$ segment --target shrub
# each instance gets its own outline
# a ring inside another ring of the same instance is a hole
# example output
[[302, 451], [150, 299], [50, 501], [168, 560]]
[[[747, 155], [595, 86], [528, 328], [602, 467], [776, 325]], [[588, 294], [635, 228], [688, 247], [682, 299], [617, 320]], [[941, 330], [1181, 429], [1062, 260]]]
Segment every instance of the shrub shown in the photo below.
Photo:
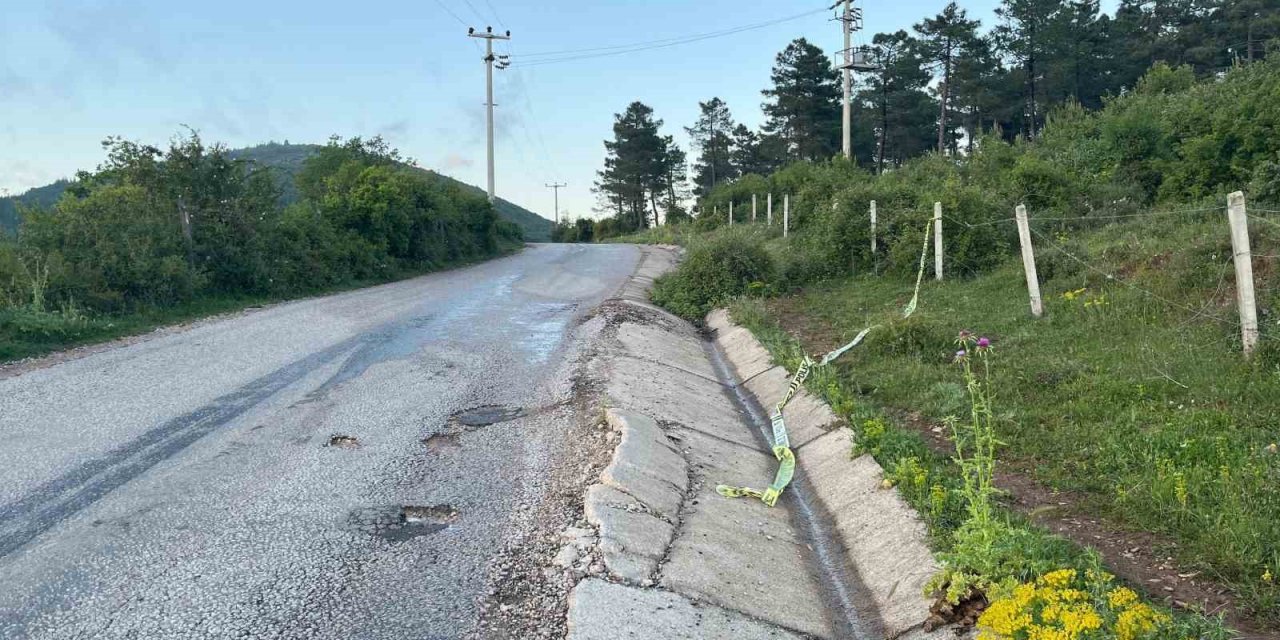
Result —
[[774, 265], [760, 238], [749, 231], [725, 230], [692, 245], [686, 258], [679, 268], [656, 280], [652, 295], [653, 300], [678, 315], [695, 321], [700, 319], [715, 306], [749, 291], [754, 283], [771, 283], [774, 275]]

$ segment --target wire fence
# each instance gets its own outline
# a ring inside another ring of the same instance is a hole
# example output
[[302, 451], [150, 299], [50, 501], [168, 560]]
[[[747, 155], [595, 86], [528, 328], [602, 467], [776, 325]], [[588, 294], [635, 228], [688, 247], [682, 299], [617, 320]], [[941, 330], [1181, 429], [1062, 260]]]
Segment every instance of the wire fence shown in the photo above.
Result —
[[[1017, 216], [972, 222], [951, 215], [936, 204], [934, 213], [912, 208], [880, 207], [869, 201], [867, 222], [874, 252], [878, 234], [887, 234], [887, 230], [933, 222], [936, 243], [945, 248], [946, 224], [969, 230], [1002, 225], [1018, 226], [1031, 243], [1027, 250], [1028, 293], [1032, 298], [1033, 313], [1038, 314], [1039, 280], [1034, 288], [1030, 281], [1035, 271], [1036, 252], [1057, 254], [1107, 283], [1122, 287], [1184, 316], [1173, 325], [1176, 331], [1189, 331], [1211, 321], [1229, 334], [1200, 346], [1214, 346], [1234, 341], [1249, 355], [1260, 341], [1280, 337], [1280, 325], [1272, 326], [1259, 322], [1255, 279], [1251, 273], [1259, 269], [1269, 274], [1280, 270], [1280, 265], [1268, 264], [1280, 259], [1280, 235], [1280, 220], [1260, 214], [1280, 214], [1280, 210], [1246, 206], [1241, 193], [1237, 193], [1223, 206], [1200, 206], [1130, 213], [1075, 216], [1027, 216], [1021, 221]], [[1207, 236], [1201, 248], [1230, 237], [1233, 246], [1209, 281], [1215, 283], [1212, 288], [1194, 287], [1193, 303], [1178, 299], [1178, 292], [1162, 293], [1112, 269], [1105, 268], [1096, 257], [1064, 241], [1062, 234], [1070, 232], [1074, 226], [1100, 222], [1135, 221], [1143, 219], [1161, 219], [1223, 212], [1222, 236]], [[1271, 251], [1254, 253], [1251, 237], [1257, 239]], [[965, 275], [980, 275], [960, 265], [959, 271]], [[1248, 223], [1256, 223], [1261, 226], [1251, 235]], [[871, 256], [878, 272], [880, 255]], [[1054, 225], [1057, 234], [1044, 230], [1045, 225]], [[1264, 317], [1270, 317], [1271, 310], [1263, 305]], [[793, 210], [790, 222], [794, 225], [796, 216]], [[945, 250], [937, 256], [945, 261]], [[1234, 301], [1236, 313], [1229, 312]], [[1270, 285], [1270, 279], [1264, 279], [1263, 284]]]

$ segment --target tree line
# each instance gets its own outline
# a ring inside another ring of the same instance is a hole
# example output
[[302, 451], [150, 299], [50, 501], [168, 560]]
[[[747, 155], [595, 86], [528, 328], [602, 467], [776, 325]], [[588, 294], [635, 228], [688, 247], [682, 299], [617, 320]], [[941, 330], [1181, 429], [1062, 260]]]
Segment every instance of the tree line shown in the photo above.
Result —
[[16, 238], [0, 239], [0, 333], [19, 331], [34, 316], [61, 312], [70, 317], [86, 311], [115, 314], [167, 307], [216, 296], [285, 297], [360, 282], [379, 281], [492, 256], [520, 245], [520, 230], [499, 218], [487, 199], [418, 169], [379, 138], [330, 139], [293, 177], [299, 199], [282, 206], [282, 181], [273, 168], [233, 158], [222, 144], [206, 145], [195, 132], [176, 137], [166, 149], [117, 138], [105, 140], [106, 161], [94, 172], [81, 172], [53, 206], [24, 208]]
[[[876, 68], [856, 75], [857, 88], [853, 105], [853, 156], [857, 166], [879, 173], [899, 168], [908, 160], [932, 152], [954, 157], [972, 154], [978, 142], [988, 135], [1009, 142], [1037, 139], [1052, 112], [1070, 104], [1097, 111], [1113, 98], [1133, 91], [1146, 70], [1159, 63], [1187, 69], [1198, 78], [1217, 77], [1234, 66], [1260, 61], [1280, 43], [1280, 0], [1122, 0], [1113, 15], [1102, 14], [1097, 0], [1003, 0], [996, 12], [997, 22], [987, 28], [954, 2], [906, 30], [874, 34], [861, 50]], [[696, 158], [689, 176], [684, 169], [686, 155], [661, 128], [663, 124], [648, 106], [636, 101], [615, 118], [613, 139], [605, 142], [606, 159], [595, 185], [600, 212], [607, 214], [588, 235], [576, 228], [556, 230], [560, 238], [606, 237], [700, 214], [683, 208], [690, 194], [701, 200], [718, 186], [752, 175], [766, 176], [791, 163], [827, 161], [841, 151], [841, 77], [830, 55], [804, 38], [797, 38], [775, 57], [770, 87], [763, 89], [765, 122], [757, 131], [735, 121], [728, 104], [716, 96], [699, 103], [699, 118], [686, 129]]]

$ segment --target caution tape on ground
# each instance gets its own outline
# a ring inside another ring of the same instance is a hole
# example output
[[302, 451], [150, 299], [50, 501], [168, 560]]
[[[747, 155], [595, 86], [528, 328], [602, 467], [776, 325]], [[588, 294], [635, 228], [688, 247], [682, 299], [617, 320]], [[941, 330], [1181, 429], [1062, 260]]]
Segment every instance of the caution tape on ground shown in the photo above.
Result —
[[[719, 485], [715, 489], [720, 495], [731, 498], [746, 497], [757, 498], [770, 507], [774, 506], [784, 490], [793, 479], [795, 468], [795, 455], [790, 447], [788, 434], [783, 415], [784, 408], [797, 393], [813, 368], [825, 366], [860, 344], [869, 333], [880, 325], [872, 325], [859, 332], [852, 341], [826, 354], [821, 360], [816, 362], [806, 354], [790, 381], [787, 392], [774, 407], [771, 416], [771, 423], [773, 440], [772, 451], [779, 463], [773, 483], [763, 491], [747, 487]], [[924, 239], [913, 296], [903, 311], [903, 319], [910, 317], [916, 310], [926, 262], [930, 227], [926, 225]]]

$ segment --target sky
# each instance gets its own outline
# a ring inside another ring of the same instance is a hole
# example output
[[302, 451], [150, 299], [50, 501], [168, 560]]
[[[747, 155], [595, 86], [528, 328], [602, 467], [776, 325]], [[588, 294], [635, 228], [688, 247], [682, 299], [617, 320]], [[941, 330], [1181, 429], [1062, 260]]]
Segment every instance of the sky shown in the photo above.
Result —
[[[735, 119], [755, 128], [763, 119], [760, 107], [775, 55], [800, 35], [832, 54], [843, 46], [840, 27], [822, 2], [739, 0], [538, 0], [370, 0], [363, 2], [312, 0], [177, 2], [170, 0], [9, 0], [0, 15], [0, 192], [18, 193], [99, 165], [103, 158], [100, 141], [111, 135], [160, 145], [189, 125], [205, 140], [236, 148], [271, 141], [322, 143], [331, 136], [381, 136], [421, 165], [483, 188], [486, 180], [482, 41], [467, 37], [467, 26], [513, 33], [497, 50], [511, 55], [512, 67], [495, 72], [497, 194], [551, 219], [555, 208], [549, 182], [563, 182], [559, 209], [570, 218], [593, 216], [591, 185], [602, 162], [614, 115], [636, 99], [648, 104], [683, 148], [689, 149], [685, 128], [697, 118], [697, 103], [718, 96], [727, 102]], [[861, 0], [866, 27], [854, 43], [867, 43], [875, 32], [904, 29], [940, 11], [948, 0]], [[540, 54], [611, 47], [720, 32], [772, 22], [767, 26], [675, 46], [622, 53], [610, 50], [558, 55]], [[997, 0], [962, 0], [958, 3], [987, 27], [994, 25]], [[1111, 10], [1118, 0], [1103, 0], [1103, 10]]]

